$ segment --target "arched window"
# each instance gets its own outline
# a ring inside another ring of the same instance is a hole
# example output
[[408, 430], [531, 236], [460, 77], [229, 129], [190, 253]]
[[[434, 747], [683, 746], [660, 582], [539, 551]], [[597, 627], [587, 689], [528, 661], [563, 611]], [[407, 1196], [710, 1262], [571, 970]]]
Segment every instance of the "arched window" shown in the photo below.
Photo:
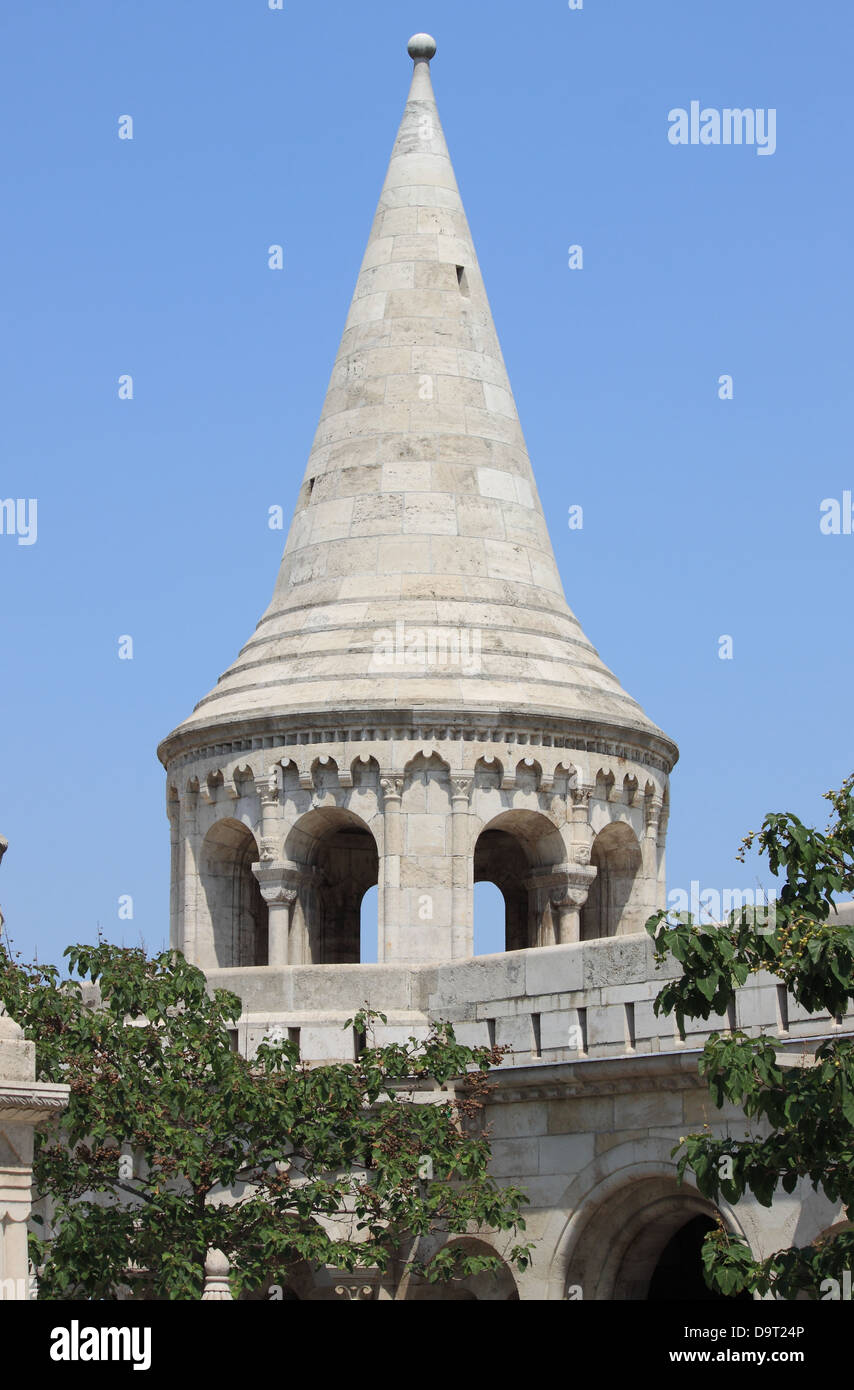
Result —
[[[331, 807], [316, 809], [301, 817], [288, 836], [285, 851], [287, 860], [306, 871], [299, 889], [299, 908], [305, 945], [304, 957], [307, 964], [358, 964], [361, 958], [362, 904], [368, 890], [378, 884], [379, 862], [376, 841], [367, 824], [352, 812]], [[375, 945], [373, 959], [377, 958]]]
[[360, 913], [360, 963], [376, 963], [378, 959], [378, 922], [379, 892], [378, 885], [374, 885], [365, 892], [361, 902]]
[[623, 823], [610, 823], [596, 836], [591, 853], [591, 864], [598, 870], [581, 913], [581, 940], [587, 940], [642, 931], [644, 912], [638, 902], [640, 886], [641, 852], [636, 836], [630, 827]]
[[505, 940], [506, 906], [504, 895], [497, 885], [489, 881], [481, 881], [474, 884], [474, 955], [483, 955], [501, 953], [506, 949]]
[[259, 858], [257, 844], [251, 832], [239, 821], [228, 819], [215, 823], [204, 840], [201, 858], [201, 876], [213, 940], [213, 953], [217, 966], [225, 968], [267, 965], [268, 961], [268, 910], [251, 867]]
[[501, 891], [504, 907], [504, 942], [492, 949], [509, 951], [553, 943], [548, 893], [541, 885], [550, 870], [563, 861], [565, 848], [556, 828], [547, 817], [538, 812], [523, 810], [502, 813], [484, 828], [476, 843], [474, 857], [474, 884], [491, 883]]

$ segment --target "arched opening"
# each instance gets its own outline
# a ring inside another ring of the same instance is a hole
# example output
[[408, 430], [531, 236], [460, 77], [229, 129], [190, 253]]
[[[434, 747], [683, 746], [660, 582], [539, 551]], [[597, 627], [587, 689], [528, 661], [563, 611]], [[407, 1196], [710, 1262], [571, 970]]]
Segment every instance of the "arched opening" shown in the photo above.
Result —
[[374, 885], [366, 891], [362, 899], [360, 911], [360, 963], [378, 963], [378, 927], [379, 893], [378, 885]]
[[[306, 962], [313, 964], [354, 964], [361, 960], [362, 905], [368, 890], [378, 884], [379, 860], [376, 842], [367, 824], [353, 813], [341, 808], [318, 808], [302, 817], [290, 832], [285, 847], [286, 857], [303, 872], [299, 884], [299, 904], [305, 939]], [[374, 961], [376, 957], [377, 925], [374, 917]]]
[[[458, 1278], [434, 1284], [413, 1282], [407, 1295], [407, 1301], [519, 1301], [519, 1295], [514, 1277], [509, 1267], [502, 1259], [498, 1269], [470, 1276], [464, 1279]], [[466, 1254], [495, 1256], [498, 1252], [486, 1242], [473, 1238], [450, 1242], [453, 1248], [465, 1250]]]
[[[670, 1237], [659, 1256], [650, 1280], [647, 1301], [719, 1301], [727, 1297], [707, 1287], [703, 1273], [701, 1251], [706, 1235], [715, 1228], [717, 1223], [709, 1216], [697, 1215], [688, 1220]], [[752, 1301], [751, 1294], [734, 1295], [736, 1299]]]
[[502, 953], [505, 949], [506, 903], [502, 891], [491, 881], [485, 880], [476, 883], [474, 887], [474, 956]]
[[[489, 883], [499, 890], [503, 899], [503, 943], [493, 949], [510, 951], [551, 943], [555, 936], [549, 934], [551, 919], [546, 879], [550, 870], [562, 863], [564, 856], [563, 842], [552, 822], [539, 812], [521, 810], [502, 813], [484, 828], [477, 841], [474, 854], [474, 885]], [[492, 908], [496, 901], [493, 895]]]
[[268, 964], [268, 909], [251, 867], [259, 858], [257, 843], [251, 831], [239, 821], [226, 819], [216, 823], [207, 834], [201, 852], [201, 878], [209, 915], [216, 965], [224, 968], [262, 966]]
[[719, 1297], [704, 1284], [701, 1250], [706, 1233], [722, 1220], [729, 1230], [737, 1229], [711, 1202], [673, 1177], [661, 1174], [631, 1180], [587, 1196], [589, 1215], [580, 1227], [566, 1265], [567, 1288], [582, 1288], [584, 1300], [647, 1301], [668, 1301], [685, 1298], [714, 1299]]
[[590, 887], [587, 900], [581, 912], [580, 933], [582, 941], [643, 931], [643, 909], [639, 899], [642, 857], [640, 847], [632, 829], [624, 823], [610, 823], [595, 837], [591, 853], [591, 863], [598, 871]]

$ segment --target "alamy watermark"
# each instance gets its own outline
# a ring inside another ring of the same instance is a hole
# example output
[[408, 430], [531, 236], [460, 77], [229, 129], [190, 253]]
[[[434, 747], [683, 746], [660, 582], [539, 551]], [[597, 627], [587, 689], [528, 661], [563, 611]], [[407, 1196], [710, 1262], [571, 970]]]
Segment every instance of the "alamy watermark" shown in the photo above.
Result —
[[37, 1297], [37, 1281], [34, 1274], [25, 1277], [13, 1278], [0, 1278], [0, 1301], [35, 1301]]
[[667, 906], [669, 913], [685, 921], [689, 913], [695, 923], [705, 926], [722, 924], [728, 920], [731, 913], [746, 910], [753, 911], [759, 935], [772, 935], [776, 928], [776, 913], [777, 893], [775, 889], [743, 889], [726, 888], [722, 890], [701, 887], [700, 881], [692, 880], [688, 889], [673, 889], [668, 893]]
[[374, 649], [370, 665], [371, 672], [399, 670], [459, 669], [462, 674], [475, 675], [481, 672], [481, 645], [482, 635], [480, 629], [433, 627], [414, 627], [399, 619], [393, 628], [378, 629], [374, 634]]
[[56, 1326], [51, 1333], [50, 1359], [55, 1362], [131, 1362], [134, 1371], [150, 1369], [152, 1360], [152, 1333], [149, 1327], [108, 1326], [81, 1326], [79, 1320], [73, 1319], [68, 1327]]
[[38, 505], [37, 499], [7, 498], [0, 500], [0, 535], [16, 537], [18, 545], [28, 546], [37, 543], [38, 527], [37, 521]]
[[854, 535], [854, 503], [851, 490], [843, 490], [841, 499], [833, 498], [824, 498], [820, 505], [821, 515], [819, 525], [820, 530], [823, 535]]
[[820, 1287], [821, 1301], [852, 1301], [852, 1270], [843, 1270], [841, 1284], [836, 1278], [828, 1278], [821, 1282]]
[[692, 101], [688, 109], [675, 107], [668, 114], [668, 140], [673, 145], [742, 145], [755, 147], [757, 155], [773, 155], [776, 150], [776, 109], [702, 108], [700, 101]]

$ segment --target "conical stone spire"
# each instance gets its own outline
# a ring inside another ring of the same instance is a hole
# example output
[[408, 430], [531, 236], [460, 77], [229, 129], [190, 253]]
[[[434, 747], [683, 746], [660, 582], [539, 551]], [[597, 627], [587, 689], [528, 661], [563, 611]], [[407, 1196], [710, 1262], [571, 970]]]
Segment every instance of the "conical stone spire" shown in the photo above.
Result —
[[605, 666], [566, 604], [486, 292], [435, 102], [429, 67], [436, 43], [420, 34], [410, 41], [413, 77], [270, 605], [238, 658], [187, 720], [160, 746], [163, 762], [227, 727], [268, 733], [321, 710], [355, 721], [361, 712], [393, 710], [436, 719], [461, 713], [497, 722], [523, 712], [568, 721], [580, 736], [630, 734], [671, 763], [677, 752]]

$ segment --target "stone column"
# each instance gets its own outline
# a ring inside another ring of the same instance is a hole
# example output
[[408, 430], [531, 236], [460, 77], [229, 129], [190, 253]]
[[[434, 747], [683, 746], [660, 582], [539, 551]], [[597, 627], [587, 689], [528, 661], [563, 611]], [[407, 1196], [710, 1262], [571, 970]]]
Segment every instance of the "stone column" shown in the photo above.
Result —
[[279, 765], [274, 765], [270, 768], [267, 782], [259, 785], [260, 810], [261, 814], [259, 851], [261, 861], [272, 861], [277, 859], [282, 851], [275, 832], [280, 828], [280, 820], [278, 815], [280, 788], [281, 769]]
[[656, 909], [666, 907], [666, 839], [669, 820], [669, 802], [663, 802], [658, 820], [658, 827], [656, 840], [657, 848], [657, 864]]
[[198, 788], [187, 789], [181, 798], [181, 849], [182, 867], [179, 906], [180, 917], [181, 949], [188, 962], [203, 967], [216, 964], [213, 952], [213, 942], [208, 943], [207, 951], [199, 939], [198, 926], [198, 894], [202, 891], [199, 876], [200, 835], [198, 829]]
[[170, 949], [175, 950], [182, 950], [181, 903], [179, 887], [179, 875], [181, 849], [180, 842], [180, 801], [167, 793], [167, 814], [170, 825]]
[[394, 958], [396, 945], [399, 941], [401, 930], [405, 924], [400, 921], [400, 869], [404, 846], [403, 841], [402, 799], [404, 782], [401, 776], [386, 776], [381, 779], [381, 787], [383, 794], [383, 855], [380, 866], [379, 936], [378, 962]]
[[261, 891], [268, 908], [269, 938], [268, 965], [278, 969], [296, 962], [291, 959], [291, 925], [294, 907], [298, 896], [297, 889], [280, 884], [262, 884]]
[[[275, 859], [264, 859], [251, 867], [260, 887], [262, 896], [268, 908], [268, 964], [272, 967], [281, 968], [291, 965], [310, 963], [304, 929], [304, 918], [299, 906], [300, 887], [312, 882], [312, 874], [298, 866]], [[262, 841], [262, 852], [269, 851], [270, 841]]]
[[657, 847], [659, 823], [662, 807], [662, 800], [658, 795], [648, 794], [644, 800], [644, 834], [641, 848], [644, 876], [653, 878], [657, 877]]
[[644, 805], [644, 834], [641, 847], [642, 869], [646, 886], [646, 903], [650, 913], [665, 905], [665, 888], [663, 876], [664, 856], [664, 848], [667, 824], [667, 814], [661, 797], [657, 793], [645, 796]]
[[473, 778], [469, 775], [451, 777], [452, 820], [451, 833], [452, 867], [452, 958], [457, 959], [473, 956], [473, 873], [474, 861], [473, 850], [470, 844], [470, 797]]
[[552, 895], [552, 902], [556, 904], [558, 923], [555, 944], [564, 945], [580, 941], [580, 914], [587, 900], [590, 887], [598, 872], [594, 866], [586, 865], [573, 865], [567, 872], [565, 883], [558, 893]]
[[590, 822], [590, 805], [592, 788], [576, 781], [576, 785], [570, 786], [573, 857], [576, 861], [589, 863], [593, 840]]

